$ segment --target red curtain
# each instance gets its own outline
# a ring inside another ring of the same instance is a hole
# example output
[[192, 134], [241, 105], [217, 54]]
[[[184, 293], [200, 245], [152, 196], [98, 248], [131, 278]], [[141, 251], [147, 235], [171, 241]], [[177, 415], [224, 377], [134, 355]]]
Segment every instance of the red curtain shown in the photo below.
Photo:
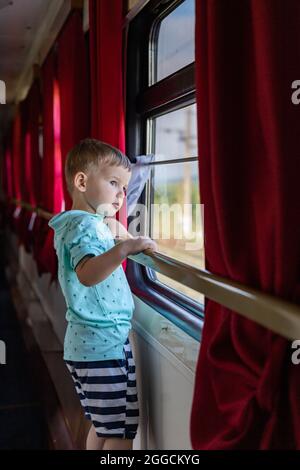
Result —
[[[39, 131], [40, 95], [38, 80], [35, 80], [26, 98], [20, 105], [21, 124], [20, 141], [20, 153], [21, 157], [19, 161], [21, 178], [20, 183], [21, 200], [35, 207], [40, 195], [41, 180], [40, 173], [41, 167], [38, 147]], [[23, 208], [18, 217], [18, 230], [19, 244], [23, 244], [26, 251], [30, 253], [33, 241], [31, 227], [35, 214], [30, 210]]]
[[[51, 213], [60, 212], [62, 205], [62, 178], [61, 157], [59, 139], [60, 126], [59, 121], [59, 99], [55, 77], [55, 51], [51, 50], [42, 68], [43, 123], [43, 148], [42, 169], [41, 174], [42, 184], [41, 199], [38, 205], [44, 210]], [[35, 238], [34, 247], [34, 251], [39, 275], [50, 272], [51, 276], [51, 281], [57, 278], [57, 259], [53, 244], [53, 236], [54, 232], [48, 226], [48, 220], [38, 216], [35, 222], [33, 232]]]
[[14, 196], [13, 168], [12, 141], [12, 127], [7, 134], [5, 139], [4, 150], [4, 159], [2, 169], [2, 185], [4, 194], [6, 197], [2, 204], [2, 211], [1, 209], [3, 219], [2, 221], [4, 225], [8, 224], [12, 231], [12, 216], [14, 209], [15, 205], [10, 201]]
[[[212, 272], [295, 302], [300, 303], [299, 267], [300, 263], [300, 210], [299, 185], [300, 163], [299, 155], [300, 111], [291, 101], [291, 83], [300, 77], [300, 2], [296, 0], [285, 2], [278, 0], [232, 0], [224, 2], [215, 0], [196, 1], [196, 86], [197, 90], [200, 181], [201, 197], [204, 209], [206, 268]], [[191, 420], [191, 438], [194, 449], [300, 449], [300, 381], [299, 368], [291, 362], [291, 349], [288, 341], [214, 302], [206, 300], [205, 322], [197, 368]]]
[[[21, 200], [21, 177], [22, 173], [21, 168], [22, 163], [21, 144], [21, 119], [20, 106], [17, 106], [15, 117], [13, 122], [12, 139], [12, 164], [13, 198], [19, 201]], [[14, 232], [18, 235], [19, 227], [19, 217], [21, 212], [21, 208], [22, 207], [13, 202], [12, 207], [11, 227]]]
[[[41, 200], [41, 159], [39, 153], [39, 126], [40, 104], [40, 93], [38, 79], [33, 84], [26, 99], [20, 103], [16, 113], [12, 127], [12, 131], [8, 134], [6, 145], [4, 175], [5, 181], [3, 181], [5, 193], [9, 199], [13, 198], [22, 201], [26, 202], [34, 206], [38, 205]], [[33, 250], [38, 266], [39, 273], [44, 272], [41, 267], [39, 256], [39, 247], [42, 247], [44, 239], [42, 229], [43, 224], [42, 220], [37, 220], [32, 233], [31, 232], [31, 219], [35, 217], [32, 212], [13, 203], [8, 202], [7, 205], [6, 217], [11, 229], [17, 234], [19, 244], [24, 244], [25, 249], [29, 252], [33, 245]]]
[[[103, 0], [100, 2], [96, 0], [90, 0], [89, 5], [90, 37], [91, 94], [91, 131], [92, 137], [99, 139], [116, 147], [125, 152], [124, 110], [123, 99], [123, 83], [122, 48], [123, 40], [122, 27], [125, 10], [124, 2], [119, 0]], [[127, 221], [126, 206], [124, 204], [121, 210], [117, 217], [126, 227]]]
[[13, 198], [19, 200], [21, 197], [20, 180], [21, 182], [20, 169], [20, 162], [21, 158], [20, 149], [21, 122], [20, 117], [20, 110], [18, 105], [16, 112], [13, 123], [12, 146], [12, 166], [13, 194]]
[[[32, 85], [27, 98], [28, 102], [28, 131], [25, 166], [25, 180], [28, 187], [28, 201], [33, 207], [37, 207], [41, 200], [42, 182], [41, 178], [42, 164], [42, 150], [39, 145], [40, 141], [41, 107], [41, 103], [40, 80], [37, 78]], [[27, 228], [29, 241], [30, 246], [34, 248], [33, 229], [36, 218], [36, 213], [31, 213]]]
[[[89, 81], [87, 59], [81, 13], [76, 10], [71, 14], [60, 35], [58, 41], [58, 62], [57, 73], [61, 104], [61, 145], [62, 163], [63, 169], [66, 156], [70, 149], [82, 139], [88, 136], [90, 127], [89, 108]], [[67, 190], [65, 178], [63, 178], [65, 206], [66, 210], [70, 209], [72, 202]]]
[[41, 177], [43, 150], [43, 146], [41, 138], [42, 126], [42, 106], [40, 84], [40, 80], [37, 78], [33, 84], [29, 93], [30, 111], [29, 115], [30, 123], [29, 128], [30, 132], [31, 154], [31, 174], [29, 178], [35, 184], [32, 184], [32, 191], [30, 191], [30, 202], [33, 206], [37, 206], [41, 199], [42, 185]]
[[2, 183], [3, 189], [5, 196], [9, 199], [13, 197], [13, 189], [12, 168], [12, 164], [11, 143], [11, 136], [8, 136], [5, 146], [4, 155], [4, 162], [2, 176]]
[[108, 143], [117, 147], [124, 152], [125, 148], [124, 116], [123, 101], [122, 55], [122, 35], [123, 13], [124, 9], [123, 2], [119, 0], [103, 0], [100, 2], [96, 0], [89, 1], [90, 9], [90, 48], [92, 111], [91, 109], [92, 116], [91, 129], [92, 137], [104, 140]]
[[40, 94], [38, 80], [35, 80], [30, 90], [26, 99], [20, 103], [12, 128], [6, 138], [5, 149], [5, 156], [3, 172], [3, 184], [4, 192], [7, 198], [5, 212], [6, 221], [10, 224], [10, 228], [17, 233], [19, 244], [23, 244], [28, 253], [32, 248], [31, 220], [34, 215], [31, 211], [23, 208], [17, 212], [18, 217], [12, 217], [16, 209], [16, 205], [9, 201], [13, 198], [17, 197], [23, 201], [35, 206], [40, 198], [41, 178], [41, 161], [38, 148], [39, 130]]
[[[27, 96], [26, 100], [22, 101], [20, 105], [21, 125], [21, 133], [20, 137], [21, 141], [20, 148], [20, 154], [21, 158], [19, 162], [21, 179], [20, 183], [21, 195], [21, 200], [28, 203], [30, 199], [30, 194], [32, 190], [31, 171], [31, 146], [30, 123], [30, 108], [29, 110], [30, 102]], [[26, 251], [30, 253], [30, 234], [28, 230], [28, 226], [31, 219], [32, 212], [23, 207], [18, 217], [18, 239], [19, 245], [23, 245]]]
[[[43, 101], [42, 105], [43, 125], [43, 152], [42, 159], [39, 153], [39, 121], [41, 101], [40, 97], [39, 82], [35, 82], [27, 98], [20, 106], [21, 112], [17, 114], [14, 124], [13, 135], [13, 147], [12, 158], [8, 148], [6, 154], [6, 171], [12, 166], [13, 177], [11, 183], [15, 182], [10, 191], [13, 197], [26, 201], [51, 213], [57, 213], [62, 210], [64, 199], [66, 208], [70, 208], [71, 204], [63, 176], [64, 161], [67, 153], [78, 141], [88, 135], [90, 126], [88, 69], [84, 35], [82, 27], [82, 16], [78, 10], [71, 13], [57, 40], [56, 47], [51, 50], [42, 68], [41, 80]], [[14, 227], [26, 249], [29, 249], [32, 241], [34, 257], [36, 261], [39, 275], [50, 272], [52, 281], [57, 277], [57, 260], [53, 245], [53, 232], [48, 226], [48, 220], [37, 216], [35, 220], [31, 213], [24, 209], [17, 219], [13, 218]]]

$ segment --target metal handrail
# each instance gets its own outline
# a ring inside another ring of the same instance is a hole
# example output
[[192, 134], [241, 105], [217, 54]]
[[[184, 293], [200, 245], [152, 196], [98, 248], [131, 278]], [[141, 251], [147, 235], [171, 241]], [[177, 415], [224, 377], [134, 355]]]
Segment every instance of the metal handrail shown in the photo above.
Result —
[[[208, 298], [275, 332], [289, 339], [300, 339], [300, 305], [294, 304], [275, 296], [269, 294], [263, 293], [256, 289], [245, 286], [239, 282], [235, 282], [176, 260], [160, 252], [154, 252], [146, 249], [145, 251], [136, 255], [130, 255], [129, 258], [138, 263], [154, 270], [201, 293]], [[21, 201], [13, 200], [18, 205], [38, 213], [41, 217], [49, 219], [54, 215], [39, 208], [30, 205]], [[117, 244], [121, 240], [116, 240]]]
[[206, 297], [214, 301], [275, 332], [288, 339], [300, 339], [300, 305], [292, 303], [270, 294], [263, 293], [258, 290], [239, 283], [186, 264], [180, 261], [175, 260], [159, 252], [151, 252], [147, 251], [134, 256], [130, 255], [129, 258], [191, 288], [196, 291], [201, 293]]

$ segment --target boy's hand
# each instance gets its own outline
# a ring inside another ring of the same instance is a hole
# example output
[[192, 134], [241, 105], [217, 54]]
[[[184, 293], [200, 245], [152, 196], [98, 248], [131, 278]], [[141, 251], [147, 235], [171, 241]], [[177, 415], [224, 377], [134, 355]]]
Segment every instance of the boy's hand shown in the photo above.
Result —
[[151, 251], [158, 251], [158, 248], [156, 242], [151, 239], [147, 237], [141, 236], [137, 236], [126, 240], [123, 242], [126, 250], [126, 256], [131, 255], [137, 254], [147, 249]]

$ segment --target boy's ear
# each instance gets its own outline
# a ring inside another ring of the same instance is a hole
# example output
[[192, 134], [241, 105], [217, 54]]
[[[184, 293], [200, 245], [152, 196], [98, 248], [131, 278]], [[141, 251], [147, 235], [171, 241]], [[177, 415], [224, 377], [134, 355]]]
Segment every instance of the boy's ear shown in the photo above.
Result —
[[85, 192], [86, 190], [87, 175], [86, 174], [82, 172], [79, 172], [75, 175], [74, 180], [74, 187], [78, 189], [81, 192]]

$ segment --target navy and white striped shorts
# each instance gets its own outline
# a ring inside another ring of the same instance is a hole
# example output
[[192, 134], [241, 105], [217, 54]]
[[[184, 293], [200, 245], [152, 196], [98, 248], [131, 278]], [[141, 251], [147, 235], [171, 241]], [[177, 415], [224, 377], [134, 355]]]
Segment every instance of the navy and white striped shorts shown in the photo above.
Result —
[[130, 439], [134, 439], [137, 431], [139, 414], [138, 399], [136, 384], [135, 365], [129, 338], [124, 345], [124, 350], [126, 359], [119, 359], [84, 362], [70, 361], [65, 361], [74, 381], [76, 390], [78, 394], [87, 419], [91, 420], [99, 437], [114, 437]]

